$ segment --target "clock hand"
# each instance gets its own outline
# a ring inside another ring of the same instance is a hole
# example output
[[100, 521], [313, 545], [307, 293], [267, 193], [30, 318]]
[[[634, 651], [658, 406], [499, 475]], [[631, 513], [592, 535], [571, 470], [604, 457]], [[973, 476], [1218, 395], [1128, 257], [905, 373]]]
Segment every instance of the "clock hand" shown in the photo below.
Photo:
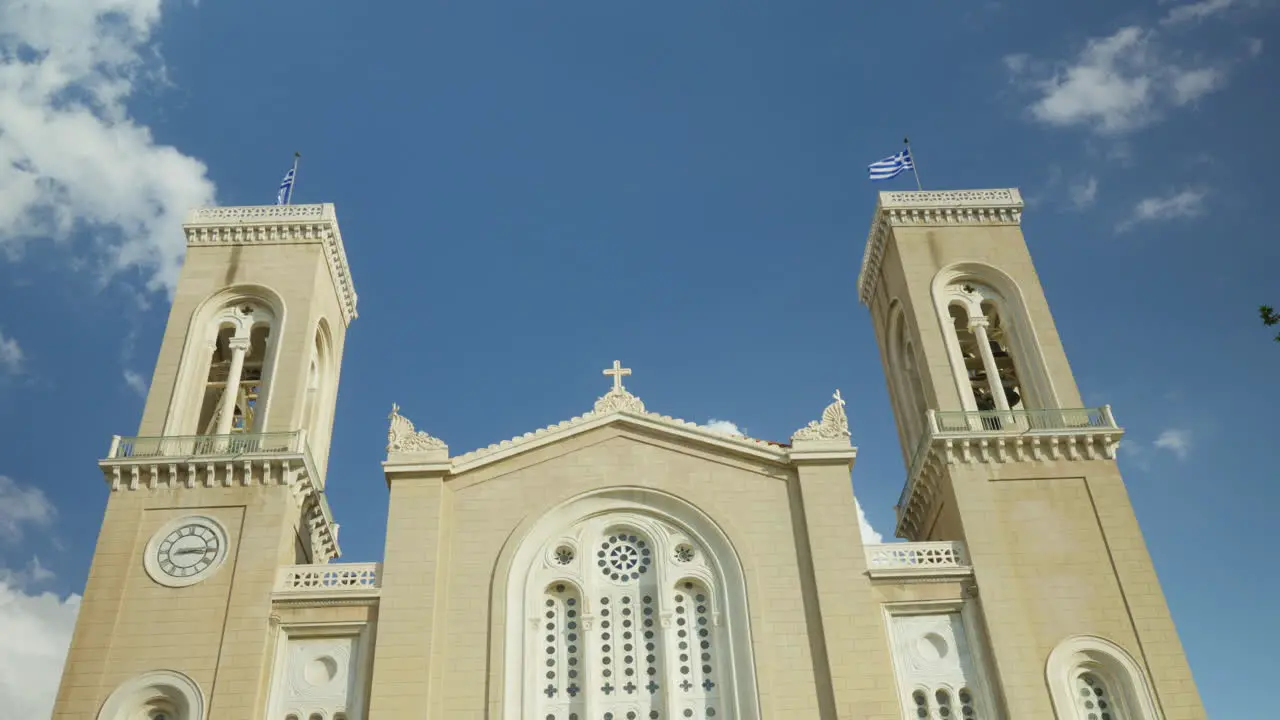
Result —
[[203, 548], [184, 548], [176, 551], [175, 554], [202, 554], [207, 551]]

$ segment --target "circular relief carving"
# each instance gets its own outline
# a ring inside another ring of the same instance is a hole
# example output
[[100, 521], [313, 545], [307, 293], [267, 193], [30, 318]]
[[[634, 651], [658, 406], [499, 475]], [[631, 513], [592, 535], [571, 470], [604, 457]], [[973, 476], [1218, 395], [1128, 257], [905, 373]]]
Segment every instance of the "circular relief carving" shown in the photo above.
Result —
[[158, 583], [171, 587], [182, 587], [195, 584], [213, 574], [220, 566], [227, 554], [227, 533], [221, 524], [213, 518], [202, 516], [188, 516], [169, 521], [153, 535], [145, 550], [144, 567], [151, 578]]
[[338, 669], [338, 664], [334, 658], [327, 656], [323, 656], [312, 660], [304, 668], [304, 678], [306, 682], [314, 686], [326, 685], [336, 677]]
[[689, 544], [685, 543], [681, 543], [674, 548], [673, 555], [675, 561], [681, 563], [687, 563], [692, 561], [696, 555], [694, 548]]
[[597, 553], [598, 559], [597, 563], [603, 575], [613, 580], [621, 582], [638, 579], [640, 575], [647, 572], [652, 562], [652, 552], [645, 541], [634, 535], [617, 534], [611, 536], [601, 543], [601, 548]]
[[553, 551], [553, 558], [556, 564], [563, 566], [567, 566], [573, 562], [575, 555], [573, 548], [567, 545], [560, 545]]
[[946, 639], [937, 633], [929, 632], [917, 640], [915, 650], [920, 659], [928, 663], [935, 663], [946, 657], [949, 651], [949, 645]]

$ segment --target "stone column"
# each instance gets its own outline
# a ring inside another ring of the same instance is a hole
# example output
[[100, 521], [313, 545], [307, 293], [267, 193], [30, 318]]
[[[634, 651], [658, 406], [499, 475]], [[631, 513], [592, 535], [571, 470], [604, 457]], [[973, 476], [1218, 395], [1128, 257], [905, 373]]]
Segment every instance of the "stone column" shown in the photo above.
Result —
[[233, 337], [228, 343], [232, 353], [230, 365], [215, 431], [214, 435], [227, 435], [231, 431], [245, 357], [250, 347], [250, 337]]

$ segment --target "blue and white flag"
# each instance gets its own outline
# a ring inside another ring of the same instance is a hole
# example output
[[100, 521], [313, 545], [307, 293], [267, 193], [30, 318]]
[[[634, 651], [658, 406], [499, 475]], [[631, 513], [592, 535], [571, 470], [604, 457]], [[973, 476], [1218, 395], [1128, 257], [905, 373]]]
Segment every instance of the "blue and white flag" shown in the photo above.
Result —
[[296, 164], [286, 174], [281, 182], [278, 190], [277, 205], [286, 205], [290, 204], [294, 183], [297, 168]]
[[884, 180], [895, 177], [905, 171], [910, 170], [914, 172], [914, 165], [908, 147], [899, 153], [869, 165], [869, 179], [873, 181]]

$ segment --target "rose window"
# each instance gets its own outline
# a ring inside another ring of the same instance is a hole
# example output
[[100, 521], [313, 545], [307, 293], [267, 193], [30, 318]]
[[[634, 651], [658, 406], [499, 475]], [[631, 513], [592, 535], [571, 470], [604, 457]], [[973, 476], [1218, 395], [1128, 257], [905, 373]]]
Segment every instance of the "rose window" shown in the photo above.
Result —
[[652, 561], [651, 550], [644, 540], [634, 535], [613, 535], [603, 542], [598, 553], [598, 565], [605, 576], [617, 581], [635, 580], [648, 571]]

